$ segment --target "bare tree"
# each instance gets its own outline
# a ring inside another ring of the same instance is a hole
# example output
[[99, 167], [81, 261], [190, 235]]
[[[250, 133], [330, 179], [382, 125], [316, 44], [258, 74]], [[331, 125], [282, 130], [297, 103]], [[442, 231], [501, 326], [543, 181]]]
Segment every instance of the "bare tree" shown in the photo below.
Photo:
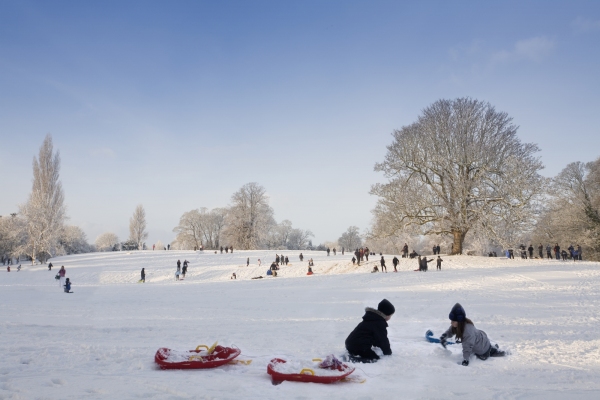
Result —
[[218, 248], [223, 228], [225, 224], [225, 217], [227, 213], [227, 209], [221, 208], [217, 208], [210, 211], [203, 207], [203, 208], [190, 211], [183, 214], [178, 225], [173, 231], [177, 233], [176, 240], [176, 248], [181, 249], [205, 248], [210, 249]]
[[176, 248], [184, 249], [195, 248], [200, 248], [202, 245], [202, 238], [203, 234], [202, 227], [202, 216], [199, 210], [195, 209], [184, 213], [181, 217], [178, 226], [173, 229], [173, 232], [177, 233], [176, 240]]
[[60, 163], [60, 156], [58, 151], [54, 153], [53, 148], [52, 137], [47, 135], [40, 149], [38, 158], [33, 159], [33, 182], [32, 191], [26, 204], [20, 206], [20, 213], [24, 219], [27, 240], [25, 244], [20, 247], [19, 251], [30, 256], [33, 264], [38, 256], [45, 258], [55, 253], [60, 234], [66, 217], [66, 208], [64, 204], [64, 196], [61, 183], [59, 179]]
[[136, 243], [138, 250], [143, 250], [144, 241], [147, 239], [148, 235], [147, 229], [145, 210], [141, 204], [136, 207], [133, 215], [130, 219], [129, 230], [130, 232], [129, 241]]
[[388, 151], [383, 162], [376, 164], [375, 170], [383, 172], [389, 182], [372, 186], [371, 193], [380, 197], [374, 212], [376, 218], [385, 221], [383, 235], [395, 235], [411, 227], [418, 227], [421, 234], [453, 235], [452, 255], [461, 253], [466, 234], [478, 223], [491, 236], [497, 235], [495, 228], [502, 222], [511, 225], [517, 224], [533, 212], [535, 203], [541, 194], [543, 180], [538, 172], [544, 167], [535, 154], [539, 150], [536, 144], [521, 143], [517, 136], [517, 128], [506, 113], [496, 111], [491, 104], [468, 98], [461, 98], [453, 100], [439, 100], [424, 110], [416, 122], [393, 132], [394, 142], [387, 147]]
[[588, 259], [600, 259], [600, 159], [589, 163], [574, 162], [568, 165], [553, 179], [550, 187], [548, 202], [537, 225], [533, 238], [536, 242], [581, 245]]
[[23, 248], [27, 243], [26, 230], [26, 224], [25, 220], [17, 215], [17, 213], [13, 213], [4, 216], [0, 216], [0, 256], [5, 256], [16, 257], [20, 254], [19, 249]]
[[62, 254], [66, 255], [71, 254], [78, 254], [90, 252], [90, 246], [87, 240], [87, 236], [80, 227], [70, 225], [68, 226], [64, 226], [59, 238], [59, 248], [56, 254]]
[[265, 188], [256, 183], [252, 182], [245, 185], [238, 191], [234, 193], [231, 199], [232, 203], [227, 217], [226, 228], [226, 232], [231, 244], [238, 248], [246, 250], [259, 248], [264, 243], [271, 228], [275, 225], [275, 221], [273, 217], [273, 211], [269, 204]]
[[119, 240], [116, 234], [108, 232], [104, 233], [97, 237], [95, 244], [98, 251], [109, 251], [113, 250], [115, 246], [119, 244]]
[[359, 228], [355, 226], [350, 226], [341, 236], [338, 240], [339, 245], [343, 247], [348, 250], [359, 248], [362, 246], [362, 240], [359, 232]]
[[296, 229], [292, 229], [288, 236], [287, 243], [287, 248], [291, 250], [303, 250], [307, 249], [310, 241], [310, 237], [314, 237], [314, 234], [309, 230]]

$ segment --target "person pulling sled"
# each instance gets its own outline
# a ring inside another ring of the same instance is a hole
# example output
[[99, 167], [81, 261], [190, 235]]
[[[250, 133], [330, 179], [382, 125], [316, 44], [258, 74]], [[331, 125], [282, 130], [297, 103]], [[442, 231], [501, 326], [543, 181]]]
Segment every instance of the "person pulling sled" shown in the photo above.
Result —
[[451, 326], [439, 339], [442, 346], [446, 348], [447, 339], [456, 336], [457, 340], [462, 343], [463, 355], [463, 360], [461, 365], [468, 366], [471, 355], [474, 355], [481, 360], [485, 360], [491, 357], [502, 357], [507, 353], [500, 351], [497, 344], [492, 346], [485, 332], [475, 328], [474, 323], [466, 317], [466, 313], [463, 307], [458, 303], [456, 303], [449, 314], [449, 318], [451, 321]]

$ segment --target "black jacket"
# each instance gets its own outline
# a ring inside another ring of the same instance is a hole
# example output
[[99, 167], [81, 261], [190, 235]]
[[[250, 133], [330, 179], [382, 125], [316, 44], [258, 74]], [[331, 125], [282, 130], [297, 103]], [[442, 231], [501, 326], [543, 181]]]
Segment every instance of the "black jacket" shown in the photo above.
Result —
[[350, 353], [360, 353], [360, 350], [371, 349], [372, 346], [378, 347], [382, 350], [384, 355], [391, 355], [392, 353], [387, 335], [387, 324], [382, 313], [375, 309], [367, 307], [363, 317], [363, 321], [352, 331], [345, 341], [345, 345]]

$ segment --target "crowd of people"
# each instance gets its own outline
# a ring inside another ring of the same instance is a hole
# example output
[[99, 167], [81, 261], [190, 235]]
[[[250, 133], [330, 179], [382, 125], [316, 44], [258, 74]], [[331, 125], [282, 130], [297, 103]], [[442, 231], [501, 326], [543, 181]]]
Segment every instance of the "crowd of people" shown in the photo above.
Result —
[[[545, 247], [542, 243], [537, 246], [537, 254], [534, 256], [534, 246], [530, 243], [527, 248], [523, 243], [519, 247], [520, 257], [523, 259], [531, 259], [536, 258], [543, 259], [545, 254], [547, 259], [553, 259], [567, 261], [567, 260], [582, 261], [582, 247], [578, 244], [576, 245], [570, 244], [567, 249], [561, 249], [560, 245], [556, 242], [554, 246], [548, 243]], [[514, 259], [514, 249], [510, 248], [505, 251], [506, 258]], [[495, 256], [495, 252], [490, 252], [489, 256]]]

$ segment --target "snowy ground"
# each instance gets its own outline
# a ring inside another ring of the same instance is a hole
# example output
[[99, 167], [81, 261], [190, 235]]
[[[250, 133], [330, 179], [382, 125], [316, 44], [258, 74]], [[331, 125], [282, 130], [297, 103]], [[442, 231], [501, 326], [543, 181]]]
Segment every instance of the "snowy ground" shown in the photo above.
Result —
[[[444, 256], [443, 270], [439, 273], [432, 262], [428, 273], [414, 272], [416, 260], [402, 260], [399, 273], [369, 274], [374, 261], [354, 268], [347, 256], [305, 252], [305, 263], [298, 263], [298, 252], [284, 252], [293, 264], [280, 270], [280, 277], [251, 280], [253, 276], [264, 275], [276, 252], [257, 251], [222, 254], [175, 251], [97, 253], [53, 259], [53, 273], [42, 266], [24, 265], [22, 272], [0, 272], [0, 399], [52, 399], [341, 398], [464, 398], [600, 399], [600, 263], [570, 262], [455, 256]], [[308, 384], [287, 382], [274, 386], [266, 372], [267, 363], [274, 357], [301, 359], [343, 354], [345, 338], [361, 319], [365, 306], [375, 306], [384, 297], [397, 307], [388, 329], [394, 355], [371, 365], [360, 365], [356, 372], [367, 379], [366, 383]], [[513, 353], [504, 359], [473, 360], [468, 368], [456, 365], [462, 358], [459, 346], [448, 352], [422, 338], [428, 328], [438, 334], [449, 325], [447, 314], [456, 301], [463, 303], [469, 317], [496, 342]], [[252, 359], [251, 366], [231, 365], [212, 370], [158, 371], [152, 359], [159, 346], [185, 350], [216, 341], [223, 345], [236, 344], [242, 351], [241, 359]], [[61, 264], [73, 282], [73, 294], [64, 294], [53, 277]], [[186, 281], [174, 281], [176, 259], [191, 261]], [[314, 276], [306, 276], [306, 258], [315, 259]], [[139, 269], [146, 267], [147, 283], [138, 285]], [[229, 279], [233, 271], [239, 276], [236, 281]], [[258, 258], [263, 259], [263, 267], [255, 265]], [[386, 256], [389, 270], [392, 256]], [[244, 266], [250, 256], [251, 267]]]

